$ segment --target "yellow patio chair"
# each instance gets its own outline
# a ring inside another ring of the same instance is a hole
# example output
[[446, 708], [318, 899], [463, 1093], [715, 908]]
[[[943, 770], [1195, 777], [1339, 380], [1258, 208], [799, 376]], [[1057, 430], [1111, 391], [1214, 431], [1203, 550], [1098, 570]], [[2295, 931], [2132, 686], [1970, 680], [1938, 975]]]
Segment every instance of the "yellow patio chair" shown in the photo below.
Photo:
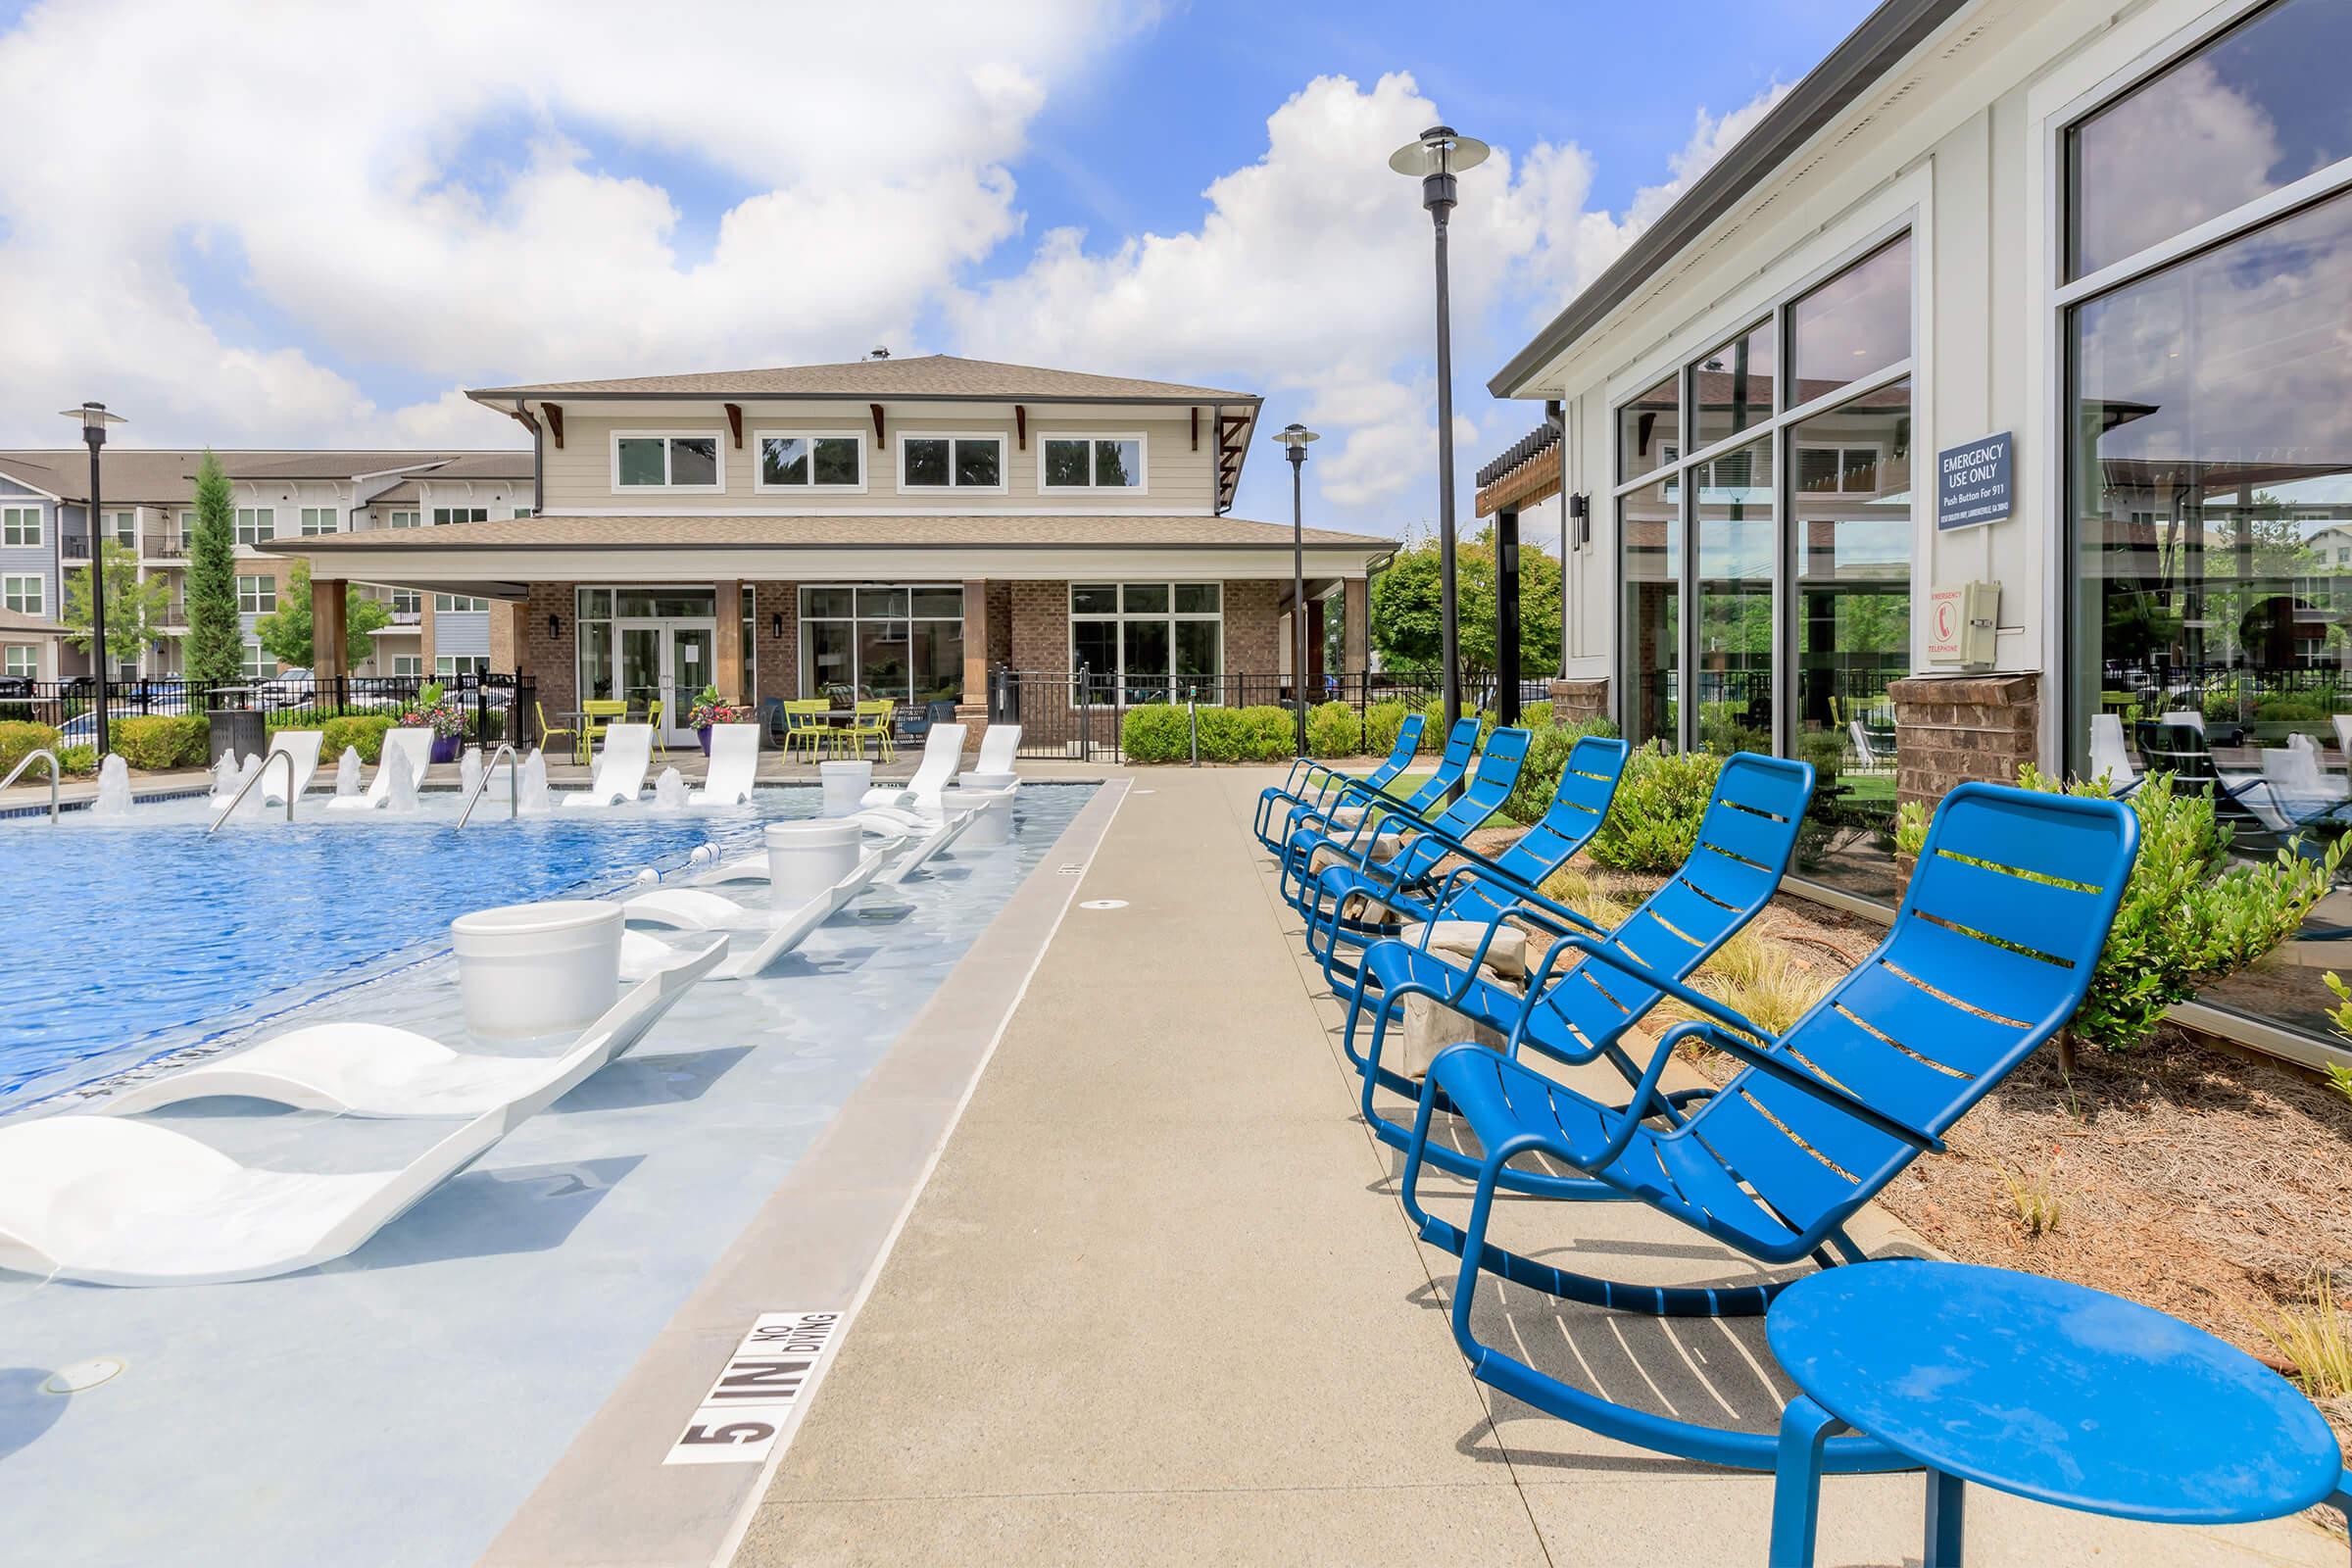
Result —
[[783, 749], [789, 761], [796, 749], [806, 749], [811, 761], [816, 761], [831, 751], [834, 729], [828, 718], [831, 709], [830, 701], [820, 698], [815, 700], [789, 701], [782, 704], [785, 732]]
[[648, 701], [647, 722], [652, 726], [652, 748], [654, 755], [666, 757], [666, 748], [663, 736], [664, 731], [662, 717], [663, 707], [662, 701], [657, 698]]
[[628, 706], [624, 699], [585, 700], [580, 706], [583, 716], [577, 755], [578, 761], [585, 763], [592, 759], [595, 744], [604, 739], [610, 723], [626, 721]]
[[535, 703], [537, 724], [539, 731], [539, 744], [542, 750], [546, 750], [557, 737], [567, 737], [576, 756], [579, 744], [578, 732], [574, 728], [552, 726], [543, 703]]
[[854, 721], [847, 738], [852, 757], [862, 756], [867, 739], [876, 740], [877, 760], [890, 760], [895, 758], [892, 733], [896, 705], [891, 699], [857, 702]]

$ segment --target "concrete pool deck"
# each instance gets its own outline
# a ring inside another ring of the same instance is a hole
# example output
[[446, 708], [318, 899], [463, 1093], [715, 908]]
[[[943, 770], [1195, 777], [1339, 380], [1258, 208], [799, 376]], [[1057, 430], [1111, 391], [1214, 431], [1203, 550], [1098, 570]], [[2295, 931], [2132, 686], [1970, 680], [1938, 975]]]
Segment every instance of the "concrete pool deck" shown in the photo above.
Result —
[[[1354, 1119], [1355, 1083], [1334, 1035], [1343, 1015], [1299, 952], [1297, 926], [1248, 827], [1256, 792], [1280, 769], [1141, 769], [1054, 936], [750, 1523], [738, 1564], [1379, 1561], [1762, 1563], [1771, 1481], [1670, 1460], [1584, 1434], [1472, 1381], [1445, 1321], [1455, 1260], [1414, 1238], [1394, 1196], [1396, 1161]], [[1637, 1403], [1769, 1429], [1784, 1390], [1755, 1323], [1663, 1324], [1482, 1287], [1483, 1336], [1518, 1340], [1539, 1366]], [[1968, 1509], [1974, 1561], [2028, 1564], [2341, 1564], [2343, 1540], [2302, 1519], [2224, 1530], [2156, 1529], [2075, 1515], [1976, 1490]], [[1742, 1275], [1737, 1260], [1642, 1209], [1506, 1202], [1497, 1240], [1629, 1278], [1684, 1283]], [[1922, 1482], [1917, 1475], [1831, 1480], [1823, 1493], [1822, 1562], [1882, 1564], [1919, 1559]], [[1883, 1219], [1855, 1232], [1875, 1252], [1917, 1245]]]

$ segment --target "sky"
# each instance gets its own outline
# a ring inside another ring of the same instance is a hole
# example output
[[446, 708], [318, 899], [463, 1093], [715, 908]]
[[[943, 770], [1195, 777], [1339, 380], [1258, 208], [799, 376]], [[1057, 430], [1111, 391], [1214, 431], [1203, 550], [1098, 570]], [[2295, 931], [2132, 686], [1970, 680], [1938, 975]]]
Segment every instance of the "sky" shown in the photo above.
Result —
[[[1438, 507], [1430, 228], [1415, 183], [1387, 170], [1387, 154], [1437, 121], [1493, 143], [1495, 156], [1464, 177], [1452, 237], [1456, 460], [1465, 510], [1473, 470], [1541, 421], [1541, 406], [1492, 400], [1484, 381], [1872, 9], [1867, 0], [1681, 0], [1665, 10], [1593, 0], [1466, 6], [1024, 0], [1015, 5], [683, 3], [661, 9], [574, 0], [560, 8], [425, 0], [385, 9], [235, 0], [0, 1], [0, 92], [20, 141], [0, 162], [0, 445], [62, 446], [73, 434], [55, 412], [93, 397], [127, 415], [122, 444], [514, 446], [518, 428], [463, 398], [466, 386], [770, 366], [939, 352], [1261, 392], [1267, 432], [1296, 418], [1323, 434], [1306, 467], [1309, 522], [1400, 537], [1428, 529]], [[1234, 511], [1288, 521], [1287, 475], [1262, 439]]]

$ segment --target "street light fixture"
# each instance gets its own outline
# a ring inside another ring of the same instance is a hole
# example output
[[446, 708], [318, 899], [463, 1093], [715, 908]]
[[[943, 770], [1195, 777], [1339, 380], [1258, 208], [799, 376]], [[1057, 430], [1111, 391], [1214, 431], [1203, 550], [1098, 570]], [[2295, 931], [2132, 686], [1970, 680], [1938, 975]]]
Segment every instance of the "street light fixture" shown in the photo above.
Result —
[[1306, 609], [1303, 598], [1303, 548], [1301, 479], [1307, 445], [1319, 439], [1318, 434], [1294, 421], [1271, 439], [1285, 446], [1294, 480], [1294, 595], [1292, 612], [1294, 627], [1294, 682], [1296, 716], [1297, 756], [1305, 757], [1308, 749], [1306, 720], [1308, 655]]
[[86, 402], [76, 409], [61, 411], [63, 416], [78, 421], [91, 458], [85, 534], [89, 547], [92, 618], [91, 651], [95, 674], [94, 705], [95, 751], [101, 759], [109, 752], [109, 731], [107, 710], [108, 652], [105, 621], [106, 588], [101, 521], [100, 456], [108, 425], [125, 422], [122, 416], [109, 413], [103, 403]]
[[1388, 162], [1394, 171], [1422, 180], [1423, 205], [1433, 218], [1435, 254], [1440, 508], [1441, 629], [1445, 719], [1448, 731], [1461, 712], [1456, 578], [1450, 339], [1447, 242], [1449, 216], [1458, 199], [1456, 174], [1483, 163], [1492, 151], [1486, 143], [1457, 134], [1450, 126], [1435, 125], [1393, 154]]

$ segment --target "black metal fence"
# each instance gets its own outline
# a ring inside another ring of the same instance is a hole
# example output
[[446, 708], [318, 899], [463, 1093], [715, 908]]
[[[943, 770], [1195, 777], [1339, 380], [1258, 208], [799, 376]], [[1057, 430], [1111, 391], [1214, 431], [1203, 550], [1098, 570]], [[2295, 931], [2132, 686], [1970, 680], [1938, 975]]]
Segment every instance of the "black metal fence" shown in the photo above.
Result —
[[[110, 722], [147, 715], [203, 715], [220, 709], [261, 710], [275, 727], [304, 725], [358, 713], [397, 716], [418, 706], [426, 687], [435, 687], [464, 712], [469, 738], [526, 746], [537, 737], [535, 690], [529, 675], [486, 672], [431, 676], [264, 677], [232, 682], [208, 682], [170, 677], [106, 681], [106, 706]], [[0, 676], [0, 721], [28, 720], [60, 728], [66, 745], [94, 744], [98, 682], [94, 676], [54, 681]]]

